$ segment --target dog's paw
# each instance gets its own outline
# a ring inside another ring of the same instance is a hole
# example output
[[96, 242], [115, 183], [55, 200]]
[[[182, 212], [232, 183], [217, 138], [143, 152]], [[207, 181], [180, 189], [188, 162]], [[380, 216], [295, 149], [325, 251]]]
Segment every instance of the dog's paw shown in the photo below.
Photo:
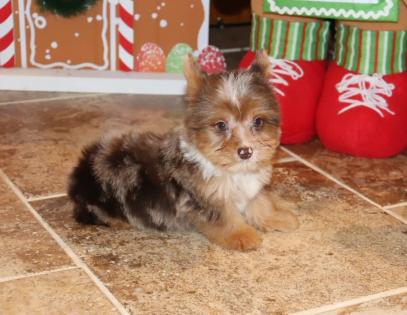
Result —
[[234, 231], [229, 235], [225, 238], [223, 246], [227, 248], [235, 250], [244, 251], [255, 249], [259, 247], [262, 242], [262, 239], [258, 232], [253, 228], [249, 226], [241, 228]]
[[299, 222], [296, 216], [291, 212], [286, 210], [282, 211], [276, 211], [272, 213], [269, 217], [265, 218], [265, 219], [259, 227], [261, 230], [266, 231], [276, 230], [284, 232], [290, 232], [296, 230], [299, 226]]

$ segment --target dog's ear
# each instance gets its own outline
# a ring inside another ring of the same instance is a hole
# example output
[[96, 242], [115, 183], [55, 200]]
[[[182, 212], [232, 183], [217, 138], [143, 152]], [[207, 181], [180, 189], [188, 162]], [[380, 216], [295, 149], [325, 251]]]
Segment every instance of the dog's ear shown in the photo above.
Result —
[[270, 73], [270, 62], [266, 51], [264, 50], [259, 50], [256, 54], [256, 58], [254, 62], [250, 68], [250, 72], [251, 71], [255, 73], [258, 73], [265, 77], [268, 77]]
[[184, 75], [186, 79], [187, 83], [187, 87], [186, 94], [191, 96], [196, 94], [196, 93], [199, 89], [202, 82], [203, 77], [203, 73], [202, 73], [198, 64], [194, 59], [195, 58], [191, 55], [193, 54], [189, 54], [185, 57], [184, 64]]

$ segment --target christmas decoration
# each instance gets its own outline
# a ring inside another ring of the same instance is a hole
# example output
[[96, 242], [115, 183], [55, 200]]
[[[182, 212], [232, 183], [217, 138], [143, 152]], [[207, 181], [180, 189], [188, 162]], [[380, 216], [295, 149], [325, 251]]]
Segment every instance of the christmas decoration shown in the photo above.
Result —
[[133, 16], [134, 12], [134, 2], [131, 0], [119, 0], [119, 17], [118, 38], [119, 45], [118, 54], [119, 64], [118, 69], [124, 71], [132, 71], [134, 67], [134, 59], [133, 55], [134, 43], [134, 29], [133, 24], [134, 20]]
[[145, 43], [141, 48], [140, 52], [136, 56], [136, 63], [135, 67], [136, 71], [143, 72], [165, 72], [165, 56], [163, 51], [157, 44], [153, 43]]
[[39, 7], [44, 11], [50, 12], [58, 15], [64, 17], [71, 17], [79, 15], [83, 13], [95, 4], [97, 0], [36, 0]]
[[216, 47], [212, 46], [208, 46], [201, 51], [198, 57], [198, 63], [200, 66], [202, 71], [203, 71], [209, 74], [213, 74], [222, 72], [226, 70], [226, 64], [225, 59], [222, 52]]
[[12, 10], [12, 4], [11, 0], [1, 0], [0, 3], [0, 67], [14, 67], [15, 54], [14, 39], [13, 30], [14, 24]]
[[170, 51], [167, 57], [166, 64], [166, 72], [175, 73], [181, 73], [183, 72], [183, 68], [184, 62], [186, 55], [193, 52], [192, 48], [187, 44], [183, 43], [179, 43], [174, 46]]

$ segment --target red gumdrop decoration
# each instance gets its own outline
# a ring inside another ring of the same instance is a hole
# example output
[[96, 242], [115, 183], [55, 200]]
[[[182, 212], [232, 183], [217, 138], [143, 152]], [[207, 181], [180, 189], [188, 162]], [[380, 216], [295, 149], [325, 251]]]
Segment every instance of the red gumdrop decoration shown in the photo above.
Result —
[[226, 71], [226, 64], [224, 56], [222, 52], [216, 47], [212, 46], [208, 46], [202, 50], [198, 57], [198, 63], [200, 66], [201, 70], [209, 74], [213, 74], [220, 73]]
[[165, 72], [165, 55], [163, 51], [157, 44], [153, 43], [146, 43], [145, 42], [136, 56], [135, 66], [135, 70], [139, 72]]

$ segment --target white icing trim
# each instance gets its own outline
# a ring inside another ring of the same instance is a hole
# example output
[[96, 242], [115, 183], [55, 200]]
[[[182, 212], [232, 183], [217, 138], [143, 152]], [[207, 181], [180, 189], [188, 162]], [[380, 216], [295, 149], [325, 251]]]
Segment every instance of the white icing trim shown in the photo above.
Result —
[[21, 67], [23, 68], [27, 68], [27, 53], [26, 38], [26, 34], [25, 15], [24, 0], [18, 0], [19, 14], [19, 25], [20, 41]]
[[198, 42], [197, 44], [199, 52], [201, 50], [208, 46], [209, 28], [209, 15], [210, 9], [209, 0], [202, 0], [202, 4], [204, 9], [204, 20], [199, 31], [198, 36]]
[[275, 2], [275, 0], [267, 0], [269, 4], [270, 9], [273, 13], [295, 15], [319, 15], [329, 17], [334, 17], [341, 18], [339, 17], [359, 19], [361, 18], [366, 19], [377, 19], [381, 17], [387, 17], [393, 7], [393, 0], [385, 0], [386, 6], [380, 11], [357, 11], [353, 9], [339, 9], [313, 8], [295, 7], [278, 6]]
[[[30, 41], [30, 63], [34, 66], [44, 69], [48, 69], [58, 67], [62, 67], [65, 69], [72, 69], [89, 68], [97, 70], [107, 70], [109, 64], [109, 60], [108, 56], [109, 48], [107, 42], [107, 35], [106, 37], [108, 20], [107, 17], [107, 0], [103, 0], [103, 26], [101, 36], [103, 44], [103, 58], [104, 62], [103, 65], [99, 65], [88, 62], [83, 63], [75, 65], [71, 65], [67, 63], [63, 62], [58, 62], [47, 64], [43, 64], [36, 61], [36, 57], [35, 28], [30, 12], [32, 0], [27, 0], [27, 4], [26, 8], [25, 13], [30, 29], [31, 36]], [[20, 29], [21, 32], [21, 26]]]
[[116, 48], [117, 42], [116, 35], [117, 23], [116, 12], [116, 8], [117, 2], [115, 1], [110, 1], [110, 69], [113, 71], [117, 70], [116, 69], [116, 61], [117, 63]]

